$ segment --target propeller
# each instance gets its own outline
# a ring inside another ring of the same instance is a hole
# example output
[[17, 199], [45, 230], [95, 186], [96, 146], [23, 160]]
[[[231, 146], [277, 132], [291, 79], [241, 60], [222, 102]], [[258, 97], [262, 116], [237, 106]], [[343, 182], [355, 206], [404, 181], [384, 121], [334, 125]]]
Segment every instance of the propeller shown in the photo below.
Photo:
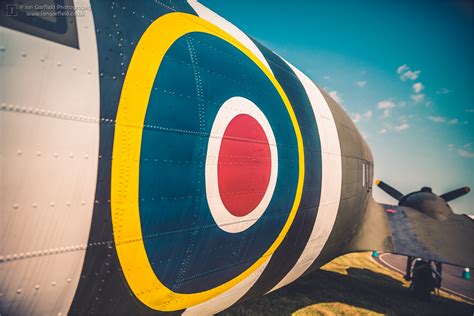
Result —
[[464, 195], [470, 192], [470, 188], [468, 187], [464, 187], [457, 189], [443, 194], [439, 196], [442, 198], [447, 202], [448, 202]]
[[[376, 185], [385, 192], [397, 200], [400, 201], [406, 196], [386, 183], [380, 180], [376, 180]], [[470, 187], [463, 187], [458, 189], [450, 191], [439, 196], [441, 198], [448, 202], [460, 197], [470, 192]], [[427, 187], [424, 187], [419, 191], [424, 192], [430, 192], [431, 194], [431, 189]]]
[[391, 186], [380, 180], [376, 180], [376, 185], [382, 189], [385, 192], [391, 196], [395, 199], [399, 201], [403, 198], [404, 195], [400, 192]]

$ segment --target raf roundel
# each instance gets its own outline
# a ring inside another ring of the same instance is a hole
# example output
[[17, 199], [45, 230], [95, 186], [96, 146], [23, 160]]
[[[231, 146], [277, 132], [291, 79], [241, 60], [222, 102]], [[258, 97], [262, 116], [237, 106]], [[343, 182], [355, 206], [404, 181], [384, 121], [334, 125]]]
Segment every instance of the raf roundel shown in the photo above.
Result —
[[150, 308], [161, 311], [179, 311], [204, 302], [230, 291], [240, 283], [259, 276], [288, 233], [301, 202], [304, 179], [304, 156], [302, 135], [292, 106], [282, 87], [271, 71], [249, 50], [223, 30], [196, 16], [180, 13], [169, 13], [156, 20], [143, 34], [134, 52], [125, 78], [118, 109], [114, 136], [111, 190], [112, 223], [117, 254], [127, 283], [137, 299]]
[[263, 215], [269, 204], [275, 189], [278, 170], [278, 157], [276, 141], [272, 129], [264, 113], [251, 101], [242, 97], [233, 97], [224, 102], [216, 116], [210, 134], [206, 160], [206, 197], [214, 220], [221, 229], [230, 233], [242, 232], [254, 224]]

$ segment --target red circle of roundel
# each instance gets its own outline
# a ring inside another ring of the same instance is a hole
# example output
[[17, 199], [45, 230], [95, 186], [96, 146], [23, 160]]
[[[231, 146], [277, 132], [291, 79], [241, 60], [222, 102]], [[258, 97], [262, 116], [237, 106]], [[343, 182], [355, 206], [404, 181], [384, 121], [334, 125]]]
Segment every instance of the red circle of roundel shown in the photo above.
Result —
[[258, 205], [264, 196], [269, 184], [271, 172], [271, 155], [267, 137], [262, 127], [257, 120], [247, 114], [239, 114], [232, 119], [226, 128], [223, 136], [219, 152], [218, 165], [218, 183], [220, 196], [223, 203], [227, 210], [234, 216], [241, 217], [251, 213]]

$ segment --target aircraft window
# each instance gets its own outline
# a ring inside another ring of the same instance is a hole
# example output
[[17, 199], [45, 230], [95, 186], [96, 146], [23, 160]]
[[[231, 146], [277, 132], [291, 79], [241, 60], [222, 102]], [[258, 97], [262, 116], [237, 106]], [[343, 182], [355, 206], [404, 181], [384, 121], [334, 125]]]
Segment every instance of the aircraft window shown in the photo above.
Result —
[[365, 172], [366, 170], [366, 177], [365, 175], [366, 182], [365, 184], [367, 188], [370, 186], [370, 166], [371, 165], [367, 164], [366, 168]]
[[364, 187], [366, 183], [366, 167], [364, 162], [362, 162], [362, 186]]

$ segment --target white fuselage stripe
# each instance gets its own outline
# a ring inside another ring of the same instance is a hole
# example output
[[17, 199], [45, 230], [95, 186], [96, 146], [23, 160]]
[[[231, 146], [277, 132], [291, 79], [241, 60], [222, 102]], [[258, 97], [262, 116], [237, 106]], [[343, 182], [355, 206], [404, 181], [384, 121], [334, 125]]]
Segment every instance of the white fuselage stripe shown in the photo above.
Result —
[[340, 145], [336, 125], [329, 107], [321, 92], [315, 84], [304, 74], [292, 65], [287, 63], [298, 77], [304, 88], [310, 100], [318, 127], [320, 137], [322, 161], [322, 178], [320, 204], [318, 210], [318, 214], [309, 239], [300, 257], [295, 265], [281, 281], [273, 288], [269, 292], [273, 291], [286, 285], [292, 282], [298, 278], [309, 268], [319, 255], [327, 241], [334, 225], [339, 206], [340, 200], [342, 180], [342, 167]]

